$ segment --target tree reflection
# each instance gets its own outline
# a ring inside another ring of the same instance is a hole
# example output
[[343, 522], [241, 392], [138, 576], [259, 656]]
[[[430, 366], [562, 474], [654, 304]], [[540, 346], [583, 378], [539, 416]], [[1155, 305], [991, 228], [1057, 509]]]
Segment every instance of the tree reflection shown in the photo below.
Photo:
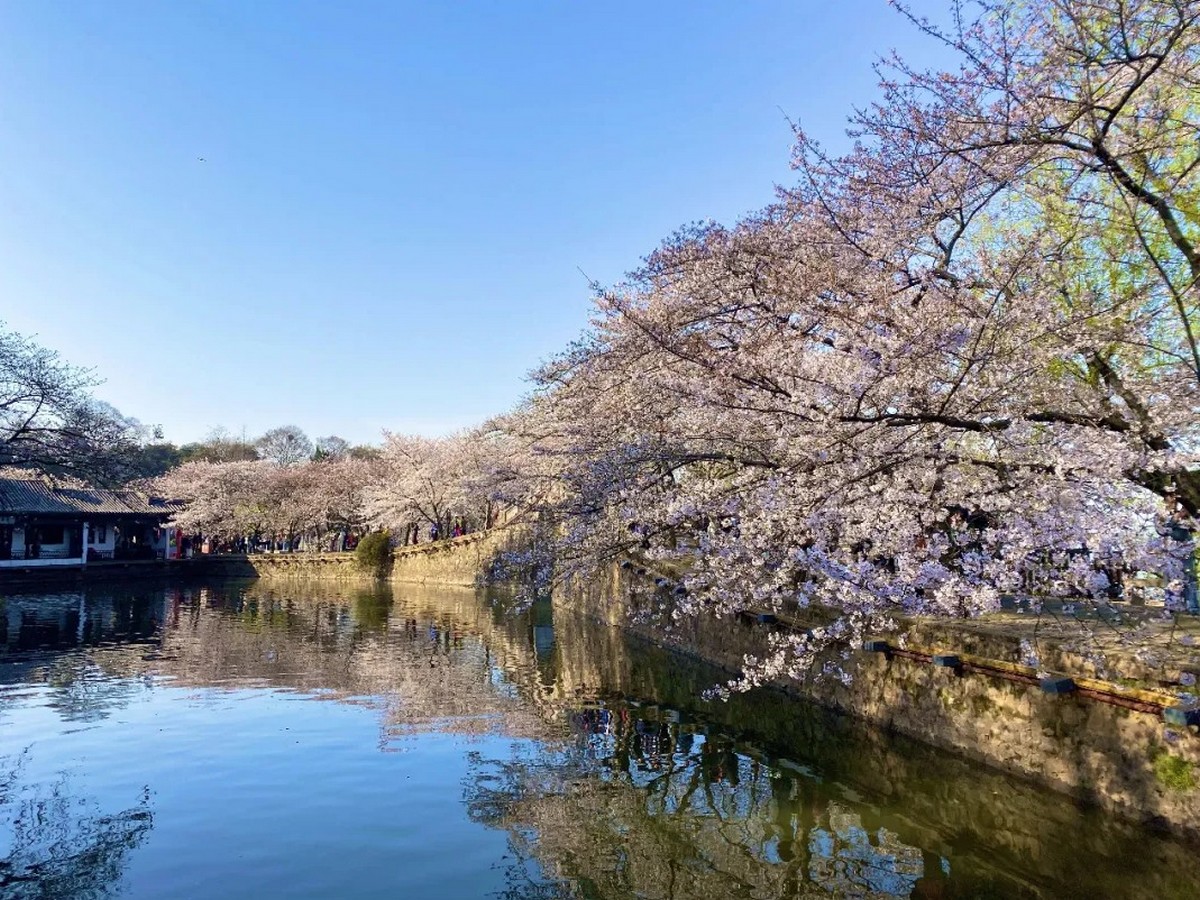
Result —
[[361, 629], [368, 632], [381, 632], [386, 631], [392, 606], [393, 599], [390, 593], [386, 594], [377, 590], [373, 591], [361, 590], [354, 595], [354, 606], [355, 620]]
[[[553, 896], [687, 898], [763, 897], [952, 898], [1057, 898], [1073, 880], [1065, 877], [1068, 846], [1056, 851], [1054, 827], [1045, 832], [1051, 844], [1016, 865], [986, 827], [978, 845], [970, 832], [932, 834], [919, 822], [919, 808], [888, 809], [873, 805], [846, 785], [804, 765], [769, 756], [713, 724], [691, 721], [666, 708], [613, 699], [581, 705], [566, 715], [575, 738], [565, 745], [532, 751], [517, 749], [501, 760], [473, 754], [463, 793], [472, 820], [507, 832], [510, 849], [506, 873], [510, 885], [536, 884], [510, 896]], [[1111, 870], [1073, 871], [1086, 896], [1106, 896], [1118, 884], [1129, 897], [1192, 896], [1178, 891], [1187, 869], [1178, 859], [1158, 876], [1131, 882], [1127, 873], [1137, 862], [1127, 858]], [[1121, 830], [1106, 837], [1113, 849], [1127, 845]], [[1029, 798], [1026, 815], [1036, 816], [1042, 808]]]
[[48, 663], [45, 669], [45, 682], [51, 692], [50, 706], [66, 721], [93, 722], [106, 718], [118, 709], [124, 708], [136, 695], [145, 690], [145, 683], [132, 679], [115, 679], [104, 669], [91, 659], [79, 656], [65, 656]]
[[498, 761], [475, 755], [465, 788], [468, 809], [474, 820], [509, 831], [511, 882], [528, 872], [530, 854], [545, 868], [541, 881], [567, 897], [567, 889], [592, 897], [723, 898], [733, 896], [798, 897], [814, 891], [824, 896], [911, 897], [927, 869], [926, 855], [884, 827], [869, 828], [851, 807], [830, 801], [815, 778], [787, 772], [740, 751], [728, 735], [664, 718], [660, 712], [617, 703], [610, 707], [588, 706], [568, 716], [577, 739], [565, 750]]
[[113, 894], [119, 884], [128, 855], [142, 843], [153, 824], [148, 787], [134, 806], [115, 813], [103, 813], [97, 802], [75, 794], [65, 777], [53, 785], [22, 786], [19, 779], [22, 759], [0, 761], [0, 842], [0, 851], [6, 854], [0, 861], [0, 895], [13, 900], [40, 898], [95, 898]]

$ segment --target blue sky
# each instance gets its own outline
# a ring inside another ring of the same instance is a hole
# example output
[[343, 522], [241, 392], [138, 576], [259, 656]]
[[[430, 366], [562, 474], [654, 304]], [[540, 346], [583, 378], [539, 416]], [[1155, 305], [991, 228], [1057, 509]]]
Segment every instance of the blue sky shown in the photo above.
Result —
[[586, 323], [590, 302], [584, 275], [611, 284], [683, 223], [710, 218], [728, 222], [771, 201], [775, 185], [790, 183], [788, 115], [835, 149], [843, 145], [846, 112], [876, 96], [873, 59], [895, 47], [916, 60], [937, 52], [881, 0], [692, 2], [124, 2], [0, 2], [0, 319], [104, 378], [96, 394], [180, 442], [198, 439], [216, 425], [254, 435], [279, 424], [297, 424], [312, 434], [375, 442], [382, 428], [436, 434], [474, 423], [519, 401], [528, 370], [571, 340]]

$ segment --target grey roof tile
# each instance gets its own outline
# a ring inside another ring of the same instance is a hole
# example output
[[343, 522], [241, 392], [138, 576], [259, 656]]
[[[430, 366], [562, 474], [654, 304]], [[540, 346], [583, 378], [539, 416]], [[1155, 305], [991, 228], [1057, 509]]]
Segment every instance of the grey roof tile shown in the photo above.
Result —
[[0, 512], [5, 514], [76, 515], [124, 515], [163, 516], [171, 514], [179, 506], [175, 502], [144, 496], [129, 490], [115, 491], [93, 488], [56, 488], [40, 480], [0, 478]]

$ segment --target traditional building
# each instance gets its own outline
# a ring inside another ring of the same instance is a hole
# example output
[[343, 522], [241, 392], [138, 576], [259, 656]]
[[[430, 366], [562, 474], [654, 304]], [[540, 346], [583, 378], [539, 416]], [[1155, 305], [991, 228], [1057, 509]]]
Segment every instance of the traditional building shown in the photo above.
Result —
[[39, 479], [0, 478], [0, 569], [54, 566], [84, 566], [93, 561], [172, 558], [178, 555], [178, 536], [176, 530], [165, 526], [175, 507], [169, 502], [128, 490], [114, 491], [92, 488], [57, 487]]

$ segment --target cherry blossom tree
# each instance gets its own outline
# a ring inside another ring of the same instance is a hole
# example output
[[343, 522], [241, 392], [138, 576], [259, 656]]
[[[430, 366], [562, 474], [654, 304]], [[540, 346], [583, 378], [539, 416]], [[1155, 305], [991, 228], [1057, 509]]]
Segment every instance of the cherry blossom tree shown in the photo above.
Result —
[[184, 504], [175, 517], [175, 524], [185, 530], [223, 539], [235, 538], [262, 532], [268, 527], [263, 500], [263, 487], [271, 472], [271, 465], [262, 461], [248, 462], [218, 462], [195, 461], [185, 463], [152, 482], [154, 492]]
[[1200, 364], [1196, 352], [1200, 167], [1200, 113], [1194, 98], [1200, 72], [1200, 3], [1167, 0], [977, 4], [956, 5], [952, 32], [913, 22], [960, 53], [960, 69], [926, 74], [896, 59], [884, 66], [883, 98], [853, 117], [854, 149], [831, 157], [797, 128], [796, 183], [773, 206], [729, 228], [699, 224], [673, 236], [624, 284], [598, 292], [594, 325], [584, 339], [538, 372], [539, 394], [506, 427], [526, 441], [531, 475], [556, 487], [539, 493], [544, 515], [558, 522], [557, 574], [586, 573], [633, 553], [679, 574], [677, 613], [725, 613], [747, 606], [820, 609], [818, 628], [779, 640], [778, 653], [749, 667], [746, 680], [821, 670], [895, 615], [971, 615], [997, 608], [1002, 595], [1106, 597], [1117, 567], [1152, 569], [1177, 586], [1184, 576], [1189, 540], [1177, 540], [1200, 512]]
[[366, 508], [367, 494], [378, 477], [378, 465], [372, 460], [350, 456], [337, 456], [315, 461], [303, 468], [309, 473], [310, 507], [312, 513], [306, 527], [316, 536], [330, 531], [345, 532], [361, 530], [367, 526]]
[[265, 460], [254, 462], [188, 462], [154, 482], [154, 491], [183, 502], [184, 508], [175, 516], [175, 523], [186, 530], [225, 539], [257, 535], [292, 540], [302, 537], [318, 540], [329, 531], [346, 531], [364, 526], [364, 494], [373, 477], [370, 461], [348, 458], [322, 460], [284, 467]]
[[731, 226], [701, 223], [675, 233], [622, 284], [596, 291], [594, 319], [584, 337], [537, 371], [530, 401], [476, 431], [435, 439], [389, 434], [374, 464], [349, 475], [316, 463], [175, 472], [195, 520], [286, 532], [354, 514], [399, 531], [416, 522], [446, 527], [455, 515], [490, 523], [496, 504], [528, 509], [543, 539], [515, 560], [517, 569], [561, 578], [590, 576], [619, 561], [641, 560], [672, 593], [670, 615], [725, 615], [747, 608], [806, 611], [814, 627], [781, 637], [769, 658], [749, 661], [741, 687], [771, 676], [835, 672], [860, 640], [906, 616], [970, 616], [997, 609], [1005, 596], [1033, 608], [1053, 597], [1100, 604], [1119, 592], [1122, 572], [1145, 569], [1163, 576], [1171, 615], [1184, 601], [1200, 495], [1200, 0], [992, 0], [951, 4], [951, 26], [941, 29], [900, 8], [913, 26], [958, 54], [952, 70], [921, 72], [897, 56], [882, 63], [881, 99], [851, 116], [852, 149], [831, 155], [796, 126], [795, 181], [771, 206]]
[[455, 517], [466, 519], [474, 530], [485, 525], [490, 520], [492, 497], [488, 486], [489, 446], [496, 444], [481, 432], [463, 432], [441, 438], [430, 438], [385, 432], [385, 439], [379, 461], [378, 478], [368, 493], [368, 509], [371, 520], [401, 534], [412, 524], [436, 525], [443, 536], [449, 534], [450, 524]]

